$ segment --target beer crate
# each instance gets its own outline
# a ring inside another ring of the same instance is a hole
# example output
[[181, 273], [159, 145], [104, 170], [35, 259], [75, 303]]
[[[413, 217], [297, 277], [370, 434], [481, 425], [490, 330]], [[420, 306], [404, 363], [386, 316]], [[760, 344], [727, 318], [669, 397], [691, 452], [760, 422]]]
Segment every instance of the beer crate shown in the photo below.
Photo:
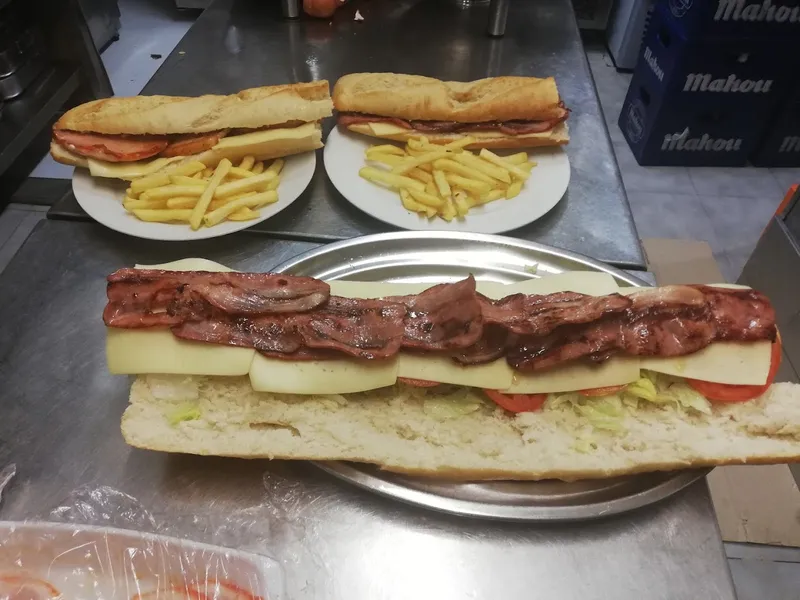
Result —
[[787, 42], [752, 40], [689, 41], [680, 34], [661, 6], [657, 8], [644, 39], [635, 71], [619, 120], [620, 127], [640, 165], [743, 165], [762, 135], [773, 109], [787, 92], [793, 75], [787, 58], [776, 61], [775, 52], [789, 47]]
[[765, 39], [774, 40], [780, 38], [787, 39], [800, 37], [800, 0], [658, 0], [658, 6], [664, 10], [682, 34], [689, 39]]
[[766, 132], [752, 156], [751, 161], [754, 165], [764, 167], [800, 167], [800, 84], [797, 84], [794, 90], [781, 106], [774, 119], [770, 122]]

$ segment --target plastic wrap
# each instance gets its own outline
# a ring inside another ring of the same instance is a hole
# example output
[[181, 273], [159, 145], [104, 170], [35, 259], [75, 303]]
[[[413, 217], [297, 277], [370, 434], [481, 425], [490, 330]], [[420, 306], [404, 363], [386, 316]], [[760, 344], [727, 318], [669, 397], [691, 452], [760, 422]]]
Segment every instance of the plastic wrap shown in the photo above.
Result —
[[[186, 540], [163, 534], [184, 532], [186, 523], [178, 522], [163, 523], [135, 498], [108, 487], [78, 489], [49, 515], [51, 522], [0, 522], [0, 600], [37, 600], [45, 598], [123, 600], [281, 600], [284, 595], [283, 570], [276, 560], [264, 555]], [[254, 525], [251, 516], [236, 513], [219, 522], [210, 530], [204, 523], [201, 528], [215, 542], [221, 539], [235, 542], [236, 532]], [[0, 499], [5, 485], [14, 473], [5, 469], [0, 472]], [[187, 519], [196, 521], [200, 517], [188, 515]]]

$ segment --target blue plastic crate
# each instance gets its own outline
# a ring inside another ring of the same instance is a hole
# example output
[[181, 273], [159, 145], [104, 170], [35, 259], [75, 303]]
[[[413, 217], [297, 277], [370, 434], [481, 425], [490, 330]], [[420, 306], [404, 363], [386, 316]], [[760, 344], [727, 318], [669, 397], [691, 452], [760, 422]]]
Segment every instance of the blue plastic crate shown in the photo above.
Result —
[[732, 102], [677, 100], [668, 96], [654, 96], [651, 82], [635, 75], [632, 81], [619, 118], [619, 126], [639, 164], [644, 165], [685, 166], [743, 166], [758, 142], [767, 122], [768, 114], [747, 114], [740, 103]]
[[751, 157], [751, 161], [755, 166], [770, 167], [800, 167], [800, 84], [798, 84], [793, 92], [782, 105], [775, 118], [770, 122], [766, 133]]
[[659, 6], [663, 7], [673, 20], [680, 31], [689, 39], [712, 38], [758, 39], [797, 38], [800, 34], [800, 0], [659, 0]]
[[644, 165], [743, 166], [763, 135], [774, 109], [789, 90], [793, 74], [790, 60], [775, 60], [775, 51], [789, 49], [786, 41], [746, 40], [689, 41], [681, 35], [663, 12], [663, 7], [656, 10], [642, 45], [641, 53], [619, 120], [619, 125], [639, 163]]
[[663, 11], [661, 6], [654, 13], [641, 47], [636, 71], [657, 78], [659, 93], [704, 96], [734, 97], [751, 102], [754, 109], [773, 105], [788, 92], [793, 80], [798, 59], [792, 44], [783, 40], [687, 40]]

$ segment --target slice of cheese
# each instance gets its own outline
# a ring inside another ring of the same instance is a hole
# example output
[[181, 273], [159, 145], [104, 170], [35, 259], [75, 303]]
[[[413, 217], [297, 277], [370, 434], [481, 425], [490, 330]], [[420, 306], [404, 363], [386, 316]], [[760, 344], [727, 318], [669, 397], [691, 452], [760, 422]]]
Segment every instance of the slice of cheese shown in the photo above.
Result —
[[479, 365], [461, 366], [448, 357], [442, 356], [429, 356], [401, 353], [399, 359], [397, 376], [401, 377], [490, 389], [503, 389], [511, 386], [514, 373], [503, 358], [491, 363]]
[[719, 383], [739, 385], [762, 385], [766, 382], [769, 372], [771, 356], [771, 341], [749, 343], [717, 342], [691, 355], [667, 358], [641, 358], [640, 368], [671, 375]]
[[255, 354], [253, 349], [217, 345], [208, 343], [187, 341], [178, 339], [168, 329], [154, 330], [142, 330], [107, 328], [106, 353], [109, 371], [114, 374], [170, 374], [235, 376], [248, 374]]
[[381, 298], [391, 296], [399, 296], [419, 293], [429, 288], [433, 284], [424, 283], [370, 282], [339, 280], [328, 281], [332, 295], [354, 298], [366, 299]]
[[[257, 147], [262, 144], [266, 144], [278, 141], [299, 140], [316, 137], [320, 131], [319, 126], [316, 122], [311, 122], [295, 127], [270, 129], [237, 135], [227, 136], [223, 137], [214, 147], [214, 149], [243, 148], [241, 147]], [[257, 154], [256, 150], [253, 154]]]
[[[366, 299], [418, 294], [441, 282], [421, 282], [417, 283], [399, 282], [371, 282], [340, 280], [327, 281], [330, 286], [331, 294], [345, 297]], [[477, 291], [491, 298], [500, 298], [514, 292], [508, 291], [510, 286], [501, 283], [477, 281], [476, 286]]]
[[[248, 374], [256, 351], [251, 349], [177, 339], [168, 329], [152, 330], [139, 330], [107, 328], [106, 352], [109, 371], [115, 374], [172, 374], [232, 376]], [[228, 267], [206, 259], [188, 258], [157, 265], [136, 265], [136, 268], [148, 268], [168, 270], [198, 270], [222, 272], [231, 271]]]
[[401, 127], [391, 123], [381, 122], [376, 122], [374, 123], [369, 123], [368, 125], [374, 136], [379, 136], [405, 134], [409, 132], [409, 129]]
[[113, 178], [127, 180], [131, 180], [151, 174], [156, 172], [168, 165], [175, 162], [184, 160], [185, 157], [169, 157], [143, 160], [134, 162], [119, 163], [115, 163], [88, 158], [87, 160], [90, 173], [93, 177]]
[[504, 391], [508, 393], [530, 394], [564, 392], [626, 384], [637, 380], [640, 375], [639, 361], [634, 358], [618, 357], [598, 365], [582, 364], [572, 364], [538, 374], [527, 374], [515, 373], [513, 383]]
[[367, 361], [358, 361], [345, 359], [325, 361], [301, 361], [293, 362], [269, 358], [256, 354], [249, 371], [251, 384], [254, 390], [264, 392], [300, 394], [339, 394], [360, 392], [393, 385], [397, 377], [397, 360]]
[[233, 272], [234, 270], [228, 267], [210, 260], [202, 258], [186, 258], [166, 263], [150, 265], [136, 264], [134, 268], [141, 269], [152, 269], [174, 271], [195, 271], [218, 272]]
[[570, 291], [589, 295], [598, 296], [619, 292], [620, 288], [613, 276], [607, 273], [586, 271], [586, 272], [575, 271], [558, 274], [552, 274], [508, 285], [508, 293], [520, 293], [542, 295], [565, 291]]

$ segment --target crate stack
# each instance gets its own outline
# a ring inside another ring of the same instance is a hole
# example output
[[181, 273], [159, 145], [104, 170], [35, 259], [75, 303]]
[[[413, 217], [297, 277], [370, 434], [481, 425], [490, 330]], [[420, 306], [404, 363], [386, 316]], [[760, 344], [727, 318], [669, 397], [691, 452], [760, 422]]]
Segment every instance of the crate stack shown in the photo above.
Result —
[[[800, 157], [800, 56], [796, 46], [800, 36], [800, 0], [658, 0], [640, 51], [639, 59], [619, 119], [619, 126], [640, 165], [743, 166], [749, 160], [767, 167], [780, 153], [785, 161], [792, 152], [777, 149], [797, 146], [796, 159]], [[786, 133], [793, 126], [794, 134]]]

